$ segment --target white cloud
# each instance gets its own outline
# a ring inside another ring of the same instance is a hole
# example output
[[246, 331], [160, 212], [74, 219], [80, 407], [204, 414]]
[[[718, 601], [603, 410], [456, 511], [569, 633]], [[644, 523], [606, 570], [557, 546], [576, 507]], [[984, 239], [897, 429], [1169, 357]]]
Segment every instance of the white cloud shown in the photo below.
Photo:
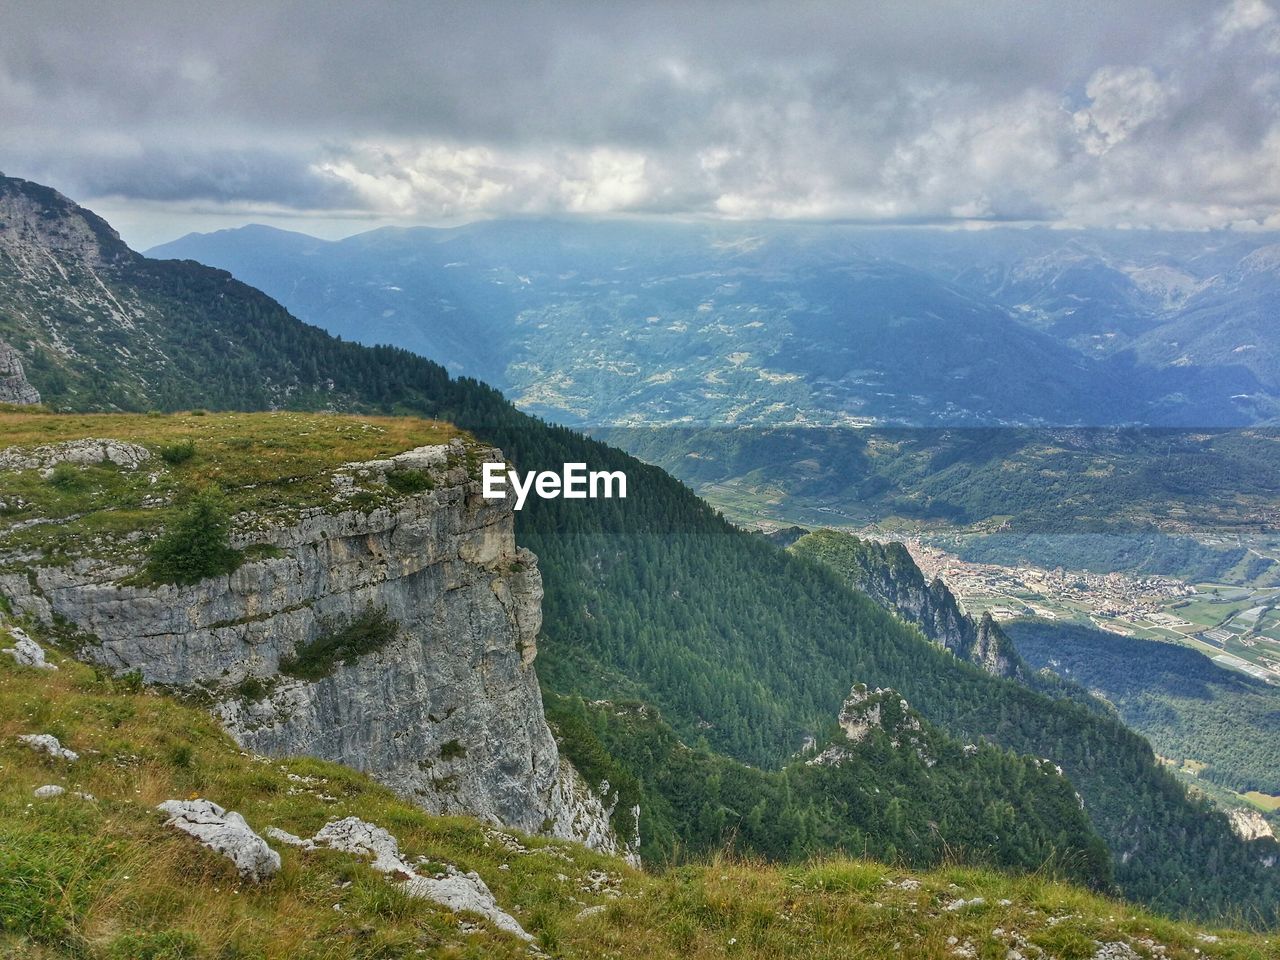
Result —
[[1220, 12], [1217, 19], [1218, 27], [1217, 37], [1224, 41], [1230, 40], [1238, 34], [1256, 32], [1276, 22], [1276, 12], [1263, 0], [1235, 0]]
[[1171, 97], [1149, 67], [1106, 67], [1095, 72], [1084, 89], [1090, 101], [1089, 106], [1074, 113], [1075, 124], [1082, 136], [1086, 149], [1092, 154], [1101, 155], [1127, 138], [1141, 127], [1162, 115]]
[[537, 152], [499, 150], [489, 147], [422, 143], [394, 144], [368, 142], [339, 150], [340, 157], [315, 164], [316, 171], [347, 183], [376, 214], [406, 218], [442, 219], [485, 215], [542, 214], [558, 212], [591, 213], [625, 212], [643, 203], [650, 194], [644, 154], [608, 148], [557, 151], [550, 155]]

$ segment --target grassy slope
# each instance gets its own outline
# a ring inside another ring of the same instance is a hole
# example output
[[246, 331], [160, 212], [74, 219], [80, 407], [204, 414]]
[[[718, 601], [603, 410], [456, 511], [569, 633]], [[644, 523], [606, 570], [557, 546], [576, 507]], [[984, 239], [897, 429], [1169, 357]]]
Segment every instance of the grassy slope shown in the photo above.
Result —
[[[944, 957], [969, 940], [981, 957], [1005, 957], [1012, 933], [1065, 960], [1094, 956], [1097, 942], [1161, 943], [1167, 957], [1263, 958], [1280, 949], [1275, 938], [1218, 930], [1216, 943], [1194, 926], [1156, 918], [1066, 886], [980, 871], [947, 869], [922, 876], [918, 891], [888, 886], [902, 871], [866, 861], [828, 860], [784, 870], [739, 862], [712, 862], [653, 877], [571, 844], [520, 838], [531, 853], [511, 853], [494, 832], [468, 819], [429, 817], [352, 770], [312, 760], [267, 760], [243, 754], [202, 711], [50, 653], [62, 669], [49, 673], [0, 662], [0, 955], [21, 957], [329, 958], [414, 956], [463, 957], [528, 956], [525, 946], [498, 932], [463, 933], [456, 917], [429, 903], [407, 899], [382, 878], [347, 855], [282, 848], [283, 870], [265, 887], [239, 883], [225, 861], [163, 825], [153, 806], [164, 799], [200, 795], [241, 812], [258, 831], [272, 824], [304, 836], [341, 815], [357, 815], [392, 830], [406, 852], [476, 870], [551, 956], [641, 958], [894, 956]], [[82, 756], [70, 766], [17, 745], [16, 735], [51, 732]], [[581, 890], [582, 878], [596, 868], [620, 878], [620, 898]], [[33, 799], [32, 789], [48, 782], [92, 793], [98, 800]], [[977, 895], [986, 903], [949, 912], [947, 903]], [[583, 906], [597, 904], [606, 910], [579, 921]]]
[[[214, 483], [227, 494], [232, 510], [275, 514], [332, 501], [329, 473], [342, 463], [387, 457], [420, 445], [444, 443], [463, 434], [450, 424], [413, 418], [361, 417], [293, 413], [145, 416], [133, 414], [42, 414], [0, 405], [0, 433], [6, 445], [27, 447], [85, 438], [109, 438], [138, 443], [150, 450], [153, 458], [136, 471], [124, 471], [109, 465], [80, 468], [68, 484], [51, 483], [34, 471], [2, 471], [5, 496], [0, 511], [8, 529], [0, 535], [0, 554], [29, 545], [51, 558], [123, 546], [121, 535], [141, 531], [149, 534], [173, 516], [174, 506], [186, 492]], [[166, 465], [164, 450], [188, 441], [194, 444], [194, 455], [181, 464]], [[58, 521], [13, 529], [38, 518]]]

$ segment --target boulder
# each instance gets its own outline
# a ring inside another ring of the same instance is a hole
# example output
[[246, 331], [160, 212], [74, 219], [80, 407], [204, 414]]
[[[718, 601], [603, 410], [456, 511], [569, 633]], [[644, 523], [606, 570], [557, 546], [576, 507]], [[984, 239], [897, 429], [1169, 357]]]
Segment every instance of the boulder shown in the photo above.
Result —
[[10, 627], [9, 631], [15, 643], [13, 648], [0, 649], [0, 652], [13, 657], [17, 664], [45, 670], [57, 670], [56, 665], [47, 662], [42, 648], [37, 644], [22, 630], [16, 627]]
[[447, 865], [444, 873], [429, 877], [418, 874], [416, 868], [401, 856], [396, 839], [384, 829], [355, 817], [349, 817], [325, 825], [312, 839], [313, 844], [372, 858], [372, 868], [400, 882], [407, 895], [431, 900], [454, 912], [467, 912], [482, 916], [496, 927], [529, 942], [533, 939], [514, 918], [499, 907], [492, 893], [479, 875], [473, 872], [463, 872]]
[[73, 762], [79, 759], [79, 755], [75, 752], [63, 747], [57, 738], [48, 734], [19, 735], [18, 740], [38, 752], [46, 753], [53, 757]]
[[187, 801], [171, 800], [160, 804], [157, 809], [169, 815], [166, 825], [190, 834], [203, 845], [223, 855], [232, 861], [243, 878], [256, 882], [268, 880], [280, 869], [281, 861], [279, 854], [270, 848], [264, 839], [251, 829], [240, 814], [233, 811], [229, 812], [209, 800], [196, 799]]

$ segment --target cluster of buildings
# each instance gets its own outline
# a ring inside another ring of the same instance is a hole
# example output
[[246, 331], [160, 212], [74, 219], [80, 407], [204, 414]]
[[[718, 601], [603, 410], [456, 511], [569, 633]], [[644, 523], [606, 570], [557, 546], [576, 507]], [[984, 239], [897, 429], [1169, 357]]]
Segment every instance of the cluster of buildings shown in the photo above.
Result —
[[1013, 567], [965, 561], [934, 546], [910, 538], [906, 543], [909, 551], [928, 579], [939, 575], [968, 607], [989, 610], [996, 619], [1032, 615], [1056, 619], [1061, 613], [1050, 606], [1065, 603], [1082, 608], [1102, 622], [1110, 620], [1153, 622], [1171, 629], [1190, 627], [1190, 623], [1164, 611], [1171, 600], [1196, 595], [1196, 588], [1177, 579], [1159, 576], [1132, 576], [1115, 572], [1102, 574], [1058, 568], [1050, 570], [1025, 565]]

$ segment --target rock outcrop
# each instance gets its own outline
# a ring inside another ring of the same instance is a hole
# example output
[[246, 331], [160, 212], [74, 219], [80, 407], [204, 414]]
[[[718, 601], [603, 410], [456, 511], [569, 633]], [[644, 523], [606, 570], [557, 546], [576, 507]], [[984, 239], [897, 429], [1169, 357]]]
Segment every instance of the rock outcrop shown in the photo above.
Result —
[[465, 872], [446, 864], [443, 872], [429, 876], [420, 875], [416, 866], [402, 857], [396, 838], [384, 829], [355, 817], [349, 817], [327, 824], [310, 840], [296, 840], [297, 845], [307, 847], [321, 846], [370, 858], [372, 868], [399, 883], [406, 894], [435, 902], [454, 912], [472, 913], [481, 916], [498, 928], [526, 941], [533, 940], [516, 919], [499, 907], [494, 896], [482, 878], [474, 872]]
[[279, 854], [270, 848], [264, 839], [252, 830], [240, 814], [226, 810], [208, 799], [172, 800], [160, 804], [157, 809], [169, 815], [166, 825], [195, 837], [201, 844], [231, 860], [242, 878], [259, 883], [270, 879], [280, 869], [281, 861]]
[[928, 639], [960, 658], [974, 663], [993, 675], [1008, 677], [1024, 676], [1027, 671], [1014, 646], [995, 621], [986, 612], [979, 621], [963, 611], [955, 597], [939, 577], [929, 583], [902, 543], [885, 543], [861, 539], [839, 532], [823, 530], [801, 538], [793, 548], [798, 553], [811, 554], [833, 566], [848, 578], [851, 586], [867, 594], [877, 603], [917, 626]]
[[27, 380], [20, 356], [14, 348], [0, 340], [0, 403], [23, 405], [39, 404], [40, 395], [37, 389]]
[[872, 691], [866, 684], [856, 683], [852, 688], [842, 707], [838, 720], [843, 736], [830, 744], [819, 754], [805, 762], [810, 765], [838, 765], [848, 757], [850, 748], [865, 741], [878, 731], [883, 731], [894, 749], [911, 748], [928, 768], [934, 766], [936, 760], [930, 751], [922, 719], [897, 692], [890, 688], [876, 688]]
[[50, 734], [28, 734], [17, 737], [19, 741], [37, 752], [44, 753], [52, 757], [70, 762], [78, 761], [79, 757], [78, 753], [62, 746], [58, 738]]
[[19, 265], [27, 263], [66, 268], [68, 263], [83, 263], [95, 266], [126, 261], [136, 258], [109, 224], [92, 212], [80, 207], [52, 188], [22, 179], [5, 177], [0, 173], [0, 252]]
[[1226, 811], [1232, 828], [1241, 839], [1249, 841], [1271, 838], [1275, 836], [1270, 824], [1259, 811], [1240, 808], [1233, 808]]
[[151, 458], [150, 450], [138, 444], [119, 440], [87, 438], [55, 444], [43, 445], [31, 449], [13, 448], [0, 450], [0, 470], [39, 470], [46, 474], [59, 464], [64, 463], [80, 466], [90, 466], [108, 463], [127, 470], [134, 470]]
[[55, 671], [59, 668], [55, 665], [47, 662], [43, 649], [30, 638], [21, 628], [9, 627], [8, 630], [13, 639], [14, 647], [1, 649], [0, 652], [13, 658], [18, 665], [31, 667], [44, 670]]
[[[535, 556], [515, 544], [511, 502], [482, 499], [476, 463], [502, 459], [499, 450], [465, 447], [459, 439], [382, 460], [345, 465], [332, 475], [333, 502], [267, 516], [237, 516], [233, 546], [260, 545], [269, 556], [247, 562], [234, 572], [186, 586], [141, 586], [131, 579], [137, 568], [117, 560], [83, 557], [63, 566], [32, 566], [22, 573], [0, 575], [0, 589], [22, 613], [47, 623], [57, 620], [89, 638], [80, 654], [119, 673], [137, 671], [149, 682], [197, 692], [211, 699], [213, 712], [242, 746], [261, 754], [317, 756], [363, 770], [431, 812], [468, 814], [521, 830], [580, 840], [609, 853], [628, 854], [609, 826], [607, 809], [560, 754], [546, 722], [534, 666], [543, 590]], [[356, 656], [328, 663], [320, 675], [288, 676], [281, 667], [333, 632], [370, 611], [395, 623], [394, 636]], [[351, 504], [360, 486], [406, 469], [427, 474], [426, 489], [363, 507]]]

